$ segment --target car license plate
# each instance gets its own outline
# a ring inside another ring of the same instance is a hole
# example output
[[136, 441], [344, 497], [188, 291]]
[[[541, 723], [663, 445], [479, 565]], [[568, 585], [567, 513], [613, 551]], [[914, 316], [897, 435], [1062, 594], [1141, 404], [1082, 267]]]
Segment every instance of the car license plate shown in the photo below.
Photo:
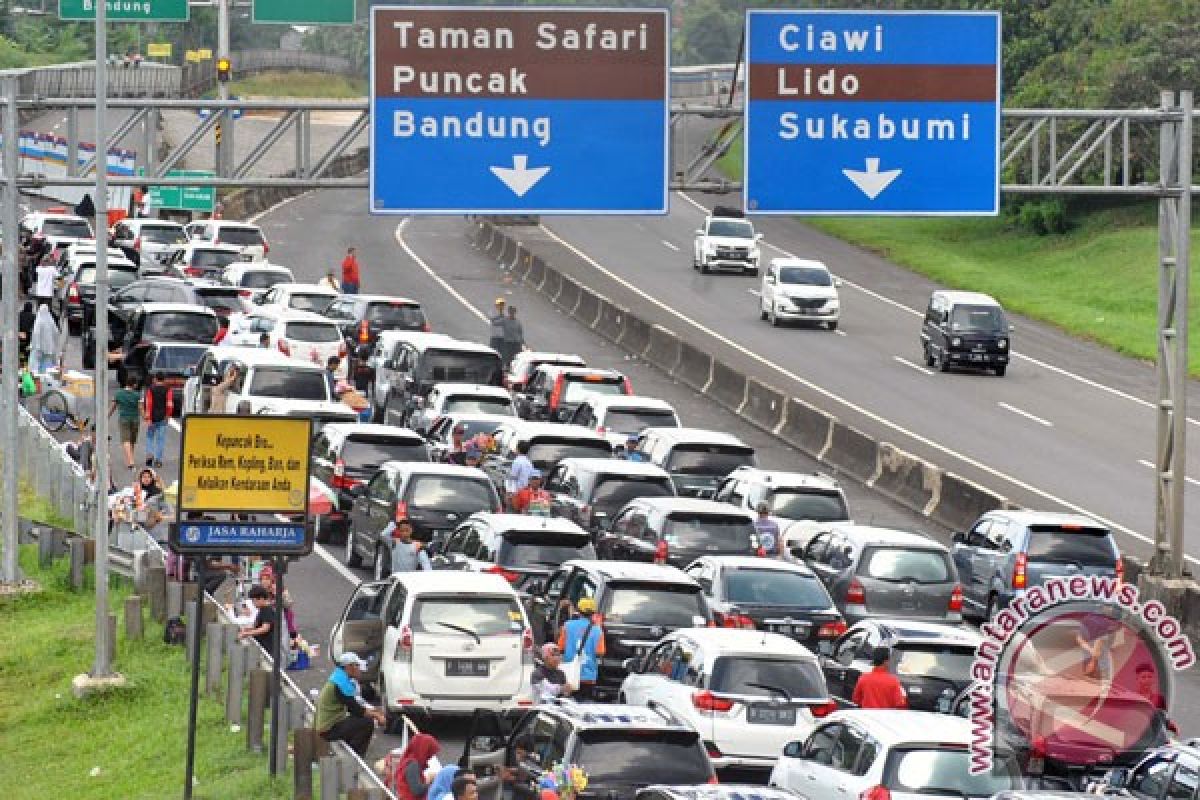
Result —
[[450, 677], [489, 677], [489, 660], [465, 659], [448, 659], [445, 663], [445, 676]]
[[796, 712], [794, 708], [788, 707], [779, 707], [767, 705], [749, 705], [747, 712], [747, 722], [755, 724], [778, 725], [786, 725], [790, 726], [796, 724]]

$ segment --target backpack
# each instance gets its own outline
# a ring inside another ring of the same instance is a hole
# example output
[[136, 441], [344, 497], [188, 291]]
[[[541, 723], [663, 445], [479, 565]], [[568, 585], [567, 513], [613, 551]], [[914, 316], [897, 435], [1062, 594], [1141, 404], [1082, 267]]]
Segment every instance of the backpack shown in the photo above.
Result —
[[165, 624], [163, 639], [164, 643], [170, 645], [183, 645], [186, 640], [186, 627], [182, 617], [175, 616], [168, 619]]

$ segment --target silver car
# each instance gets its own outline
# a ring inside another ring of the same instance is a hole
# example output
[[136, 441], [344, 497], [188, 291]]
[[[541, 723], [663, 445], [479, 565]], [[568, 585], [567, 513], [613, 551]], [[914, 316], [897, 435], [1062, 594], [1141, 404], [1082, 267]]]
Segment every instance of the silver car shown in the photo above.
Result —
[[137, 253], [139, 266], [143, 275], [156, 272], [165, 272], [169, 263], [177, 251], [187, 243], [187, 237], [182, 225], [167, 220], [149, 219], [124, 219], [113, 228], [111, 243], [128, 253]]

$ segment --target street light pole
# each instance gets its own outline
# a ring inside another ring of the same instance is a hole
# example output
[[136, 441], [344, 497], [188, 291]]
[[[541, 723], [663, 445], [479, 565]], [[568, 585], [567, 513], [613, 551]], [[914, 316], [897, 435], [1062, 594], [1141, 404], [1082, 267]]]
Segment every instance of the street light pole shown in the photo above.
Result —
[[[230, 59], [230, 29], [229, 0], [217, 0], [218, 20], [217, 60]], [[215, 153], [215, 165], [217, 174], [221, 176], [228, 174], [227, 164], [231, 160], [226, 135], [218, 135], [216, 139]], [[217, 80], [218, 100], [229, 100], [229, 89], [227, 81]], [[225, 122], [232, 118], [223, 109], [218, 112], [221, 116], [221, 120], [217, 124], [217, 130], [221, 131], [225, 126]]]
[[4, 185], [1, 227], [3, 234], [3, 277], [1, 285], [3, 292], [3, 318], [10, 321], [3, 331], [3, 370], [0, 385], [3, 401], [0, 405], [3, 423], [0, 427], [5, 456], [3, 483], [0, 493], [0, 516], [2, 523], [3, 552], [0, 567], [0, 583], [14, 583], [19, 580], [18, 549], [18, 520], [17, 426], [18, 368], [19, 351], [17, 335], [18, 252], [19, 248], [17, 200], [18, 140], [17, 77], [3, 78], [3, 89], [6, 99], [3, 151]]

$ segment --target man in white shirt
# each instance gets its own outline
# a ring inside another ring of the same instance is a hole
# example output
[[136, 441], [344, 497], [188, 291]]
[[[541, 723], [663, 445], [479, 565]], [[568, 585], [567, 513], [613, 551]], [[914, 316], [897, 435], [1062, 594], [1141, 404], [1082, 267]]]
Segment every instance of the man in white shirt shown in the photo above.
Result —
[[509, 473], [505, 481], [506, 498], [510, 508], [515, 494], [526, 487], [535, 468], [528, 456], [530, 445], [528, 441], [520, 441], [517, 446], [518, 455], [514, 459], [510, 467]]
[[34, 292], [38, 304], [43, 303], [52, 308], [52, 302], [55, 290], [55, 281], [57, 277], [57, 267], [50, 263], [43, 263], [35, 268], [36, 279]]

